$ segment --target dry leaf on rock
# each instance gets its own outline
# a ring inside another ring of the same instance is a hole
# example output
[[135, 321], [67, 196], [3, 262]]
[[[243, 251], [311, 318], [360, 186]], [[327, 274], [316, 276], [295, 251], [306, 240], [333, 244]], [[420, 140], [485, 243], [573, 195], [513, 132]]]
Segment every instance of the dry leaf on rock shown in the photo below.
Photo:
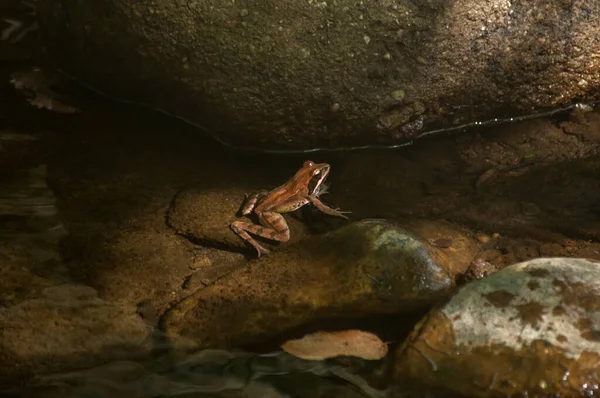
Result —
[[64, 113], [79, 113], [80, 111], [76, 108], [65, 104], [56, 99], [49, 96], [37, 93], [35, 97], [26, 101], [31, 105], [41, 109], [47, 109], [55, 112]]
[[368, 360], [378, 360], [384, 357], [388, 351], [388, 346], [375, 335], [371, 333], [358, 330], [345, 330], [347, 331], [329, 332], [325, 332], [321, 331], [306, 335], [300, 339], [290, 340], [284, 343], [281, 348], [290, 354], [302, 359], [311, 360], [323, 360], [329, 358], [340, 356], [350, 356], [357, 357]]
[[11, 75], [10, 83], [19, 91], [28, 97], [27, 102], [31, 105], [35, 107], [61, 113], [67, 113], [71, 114], [81, 112], [78, 108], [68, 105], [59, 100], [61, 96], [50, 87], [61, 82], [57, 74], [48, 73], [38, 68], [34, 68], [28, 71], [16, 72]]

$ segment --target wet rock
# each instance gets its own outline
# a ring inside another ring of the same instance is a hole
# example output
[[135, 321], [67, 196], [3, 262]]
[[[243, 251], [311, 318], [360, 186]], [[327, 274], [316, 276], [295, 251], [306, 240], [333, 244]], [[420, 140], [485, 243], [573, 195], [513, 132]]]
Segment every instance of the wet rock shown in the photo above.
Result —
[[567, 250], [561, 245], [557, 243], [545, 243], [540, 246], [539, 250], [542, 257], [559, 257], [567, 255]]
[[600, 5], [596, 2], [484, 2], [473, 0], [425, 2], [403, 1], [376, 2], [359, 7], [354, 0], [266, 2], [254, 10], [243, 2], [202, 1], [186, 4], [165, 0], [157, 0], [150, 4], [121, 0], [100, 3], [48, 0], [39, 0], [40, 29], [46, 45], [63, 69], [112, 96], [146, 103], [194, 122], [234, 145], [296, 148], [405, 142], [423, 130], [527, 113], [536, 108], [553, 108], [595, 97], [599, 83], [594, 58], [600, 39], [593, 34], [599, 29]]
[[[196, 242], [221, 248], [233, 248], [244, 249], [251, 253], [253, 249], [231, 230], [230, 225], [234, 220], [242, 219], [239, 213], [246, 194], [251, 194], [238, 188], [219, 188], [212, 190], [189, 189], [179, 192], [175, 197], [167, 216], [169, 225], [178, 233]], [[299, 220], [296, 214], [286, 214], [285, 217], [291, 230], [291, 236], [286, 245], [300, 240], [309, 233], [307, 225]], [[272, 248], [278, 246], [276, 242], [266, 241], [265, 246]], [[258, 222], [255, 218], [253, 222]]]
[[[245, 269], [235, 271], [208, 287], [200, 290], [176, 306], [165, 315], [163, 328], [178, 348], [225, 348], [233, 346], [254, 343], [268, 336], [273, 336], [323, 317], [358, 317], [419, 309], [448, 294], [454, 287], [454, 274], [465, 271], [472, 258], [465, 260], [464, 254], [469, 251], [466, 237], [455, 231], [453, 239], [457, 246], [449, 249], [437, 248], [408, 230], [381, 220], [363, 220], [323, 235], [310, 238], [262, 257]], [[422, 224], [412, 230], [427, 230]], [[449, 229], [442, 233], [448, 236]], [[432, 235], [425, 238], [436, 238]]]
[[[438, 248], [434, 252], [438, 263], [447, 268], [449, 274], [453, 278], [457, 275], [464, 273], [468, 266], [473, 260], [478, 249], [478, 244], [470, 237], [471, 231], [459, 225], [443, 221], [408, 218], [396, 218], [393, 223], [403, 226], [407, 230], [426, 241], [428, 246]], [[442, 241], [450, 241], [451, 245], [447, 247], [439, 247], [433, 242]]]
[[25, 300], [14, 306], [7, 308], [0, 308], [0, 357], [4, 358], [1, 368], [4, 375], [33, 369], [40, 373], [97, 365], [107, 360], [112, 360], [147, 354], [151, 347], [150, 333], [152, 328], [139, 317], [134, 306], [121, 305], [107, 302], [99, 298], [95, 290], [84, 285], [68, 284], [59, 284], [44, 289], [38, 298]]
[[[597, 218], [597, 207], [596, 194], [600, 189], [600, 179], [593, 175], [594, 165], [598, 163], [597, 147], [591, 153], [586, 150], [597, 145], [597, 141], [589, 140], [565, 133], [560, 128], [545, 128], [541, 125], [531, 127], [537, 129], [537, 137], [544, 135], [546, 140], [550, 139], [560, 143], [551, 148], [534, 136], [530, 136], [527, 146], [518, 150], [505, 151], [489, 141], [485, 142], [491, 148], [480, 152], [497, 164], [503, 152], [506, 161], [517, 165], [506, 167], [498, 177], [496, 183], [478, 200], [468, 206], [461, 206], [445, 217], [469, 225], [486, 225], [489, 229], [502, 231], [506, 235], [519, 235], [549, 243], [553, 242], [560, 243], [565, 236], [585, 236], [595, 241], [600, 235], [599, 224], [593, 221]], [[537, 256], [564, 256], [566, 252], [556, 245], [546, 245], [538, 250], [529, 250], [530, 254], [523, 252], [516, 256], [516, 261], [524, 261]], [[598, 131], [595, 118], [581, 125], [581, 130]], [[507, 140], [505, 145], [513, 145], [514, 140]], [[532, 153], [531, 158], [525, 159], [528, 152]], [[570, 160], [560, 161], [561, 157]]]
[[496, 272], [497, 268], [492, 264], [484, 259], [479, 257], [472, 262], [467, 271], [465, 275], [465, 278], [467, 281], [476, 279], [480, 279], [489, 275]]
[[446, 304], [432, 312], [416, 326], [412, 335], [397, 351], [396, 378], [401, 386], [409, 379], [421, 385], [468, 397], [509, 396], [593, 396], [600, 385], [600, 377], [597, 372], [600, 361], [600, 287], [597, 282], [600, 278], [600, 263], [588, 260], [568, 258], [542, 258], [509, 266], [483, 279], [466, 285]]
[[477, 233], [476, 233], [475, 237], [479, 242], [483, 244], [487, 244], [490, 240], [491, 239], [490, 236], [484, 233], [480, 232], [479, 232]]
[[220, 278], [236, 269], [246, 267], [247, 263], [246, 257], [242, 254], [205, 247], [201, 247], [196, 250], [194, 254], [195, 260], [192, 265], [194, 272], [185, 279], [182, 287], [185, 297], [190, 294], [213, 283]]

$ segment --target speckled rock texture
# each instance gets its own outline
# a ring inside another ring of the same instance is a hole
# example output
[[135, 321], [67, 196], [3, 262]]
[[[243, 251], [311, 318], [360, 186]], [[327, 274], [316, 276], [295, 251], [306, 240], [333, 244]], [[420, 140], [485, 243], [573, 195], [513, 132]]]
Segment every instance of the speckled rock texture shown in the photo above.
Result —
[[400, 380], [407, 376], [418, 383], [468, 397], [517, 396], [537, 397], [562, 396], [595, 396], [600, 381], [600, 263], [583, 259], [563, 258], [540, 258], [507, 267], [489, 276], [466, 285], [448, 302], [417, 325], [412, 335], [398, 350], [397, 375]]
[[192, 121], [228, 143], [239, 146], [298, 149], [407, 142], [423, 131], [500, 117], [515, 116], [563, 106], [574, 100], [583, 101], [596, 97], [599, 83], [597, 50], [600, 44], [600, 3], [592, 1], [500, 0], [365, 1], [269, 0], [248, 3], [243, 1], [103, 0], [92, 1], [39, 0], [40, 29], [50, 53], [64, 70], [111, 96], [144, 103]]

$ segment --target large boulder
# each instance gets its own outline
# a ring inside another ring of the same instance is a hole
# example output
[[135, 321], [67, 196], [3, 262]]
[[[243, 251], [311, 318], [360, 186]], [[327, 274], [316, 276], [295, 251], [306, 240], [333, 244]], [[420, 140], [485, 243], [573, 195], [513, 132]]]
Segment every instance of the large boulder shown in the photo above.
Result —
[[[466, 270], [477, 250], [477, 245], [460, 230], [437, 223], [414, 223], [409, 229], [381, 220], [362, 220], [322, 235], [304, 239], [298, 243], [286, 245], [243, 269], [236, 270], [183, 300], [165, 314], [162, 327], [177, 349], [231, 348], [254, 344], [272, 339], [277, 339], [297, 328], [325, 320], [355, 319], [388, 315], [398, 312], [408, 313], [426, 308], [434, 302], [449, 295], [455, 287], [455, 277]], [[452, 247], [438, 247], [428, 239], [441, 240], [436, 234], [441, 232], [452, 240]]]
[[64, 70], [111, 96], [145, 103], [194, 122], [230, 144], [286, 148], [406, 142], [422, 131], [500, 117], [530, 114], [535, 110], [555, 108], [596, 96], [599, 79], [596, 57], [600, 39], [595, 33], [600, 27], [600, 3], [534, 0], [497, 1], [459, 0], [357, 2], [353, 0], [319, 1], [280, 1], [242, 2], [207, 0], [202, 2], [109, 0], [86, 1], [40, 0], [38, 4], [42, 37], [55, 60]]
[[600, 383], [598, 368], [600, 360], [600, 264], [596, 261], [571, 258], [540, 258], [509, 266], [485, 278], [466, 285], [444, 305], [433, 311], [415, 327], [414, 332], [397, 351], [396, 374], [399, 386], [406, 387], [407, 379], [414, 381], [422, 388], [435, 388], [445, 391], [445, 396], [456, 394], [463, 397], [522, 396], [533, 397], [594, 396]]

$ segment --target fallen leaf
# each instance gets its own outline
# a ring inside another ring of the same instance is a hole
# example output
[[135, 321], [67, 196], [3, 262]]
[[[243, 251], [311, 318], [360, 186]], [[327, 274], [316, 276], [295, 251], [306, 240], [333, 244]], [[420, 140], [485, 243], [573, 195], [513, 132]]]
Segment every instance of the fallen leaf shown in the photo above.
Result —
[[23, 95], [30, 98], [26, 101], [35, 107], [61, 113], [67, 113], [71, 114], [81, 112], [78, 108], [66, 104], [60, 100], [61, 95], [54, 91], [51, 87], [60, 83], [59, 75], [46, 72], [37, 67], [27, 71], [16, 72], [11, 75], [10, 83], [14, 86], [16, 90], [21, 91]]
[[378, 360], [384, 357], [388, 351], [388, 346], [375, 335], [371, 333], [358, 330], [345, 330], [347, 331], [327, 332], [321, 331], [306, 335], [300, 339], [290, 340], [284, 343], [281, 348], [290, 354], [302, 359], [311, 360], [321, 360], [341, 356], [349, 356], [358, 357], [367, 360]]
[[46, 109], [57, 112], [62, 113], [80, 113], [79, 109], [65, 104], [61, 102], [54, 98], [41, 94], [37, 93], [35, 98], [28, 100], [31, 105], [41, 109]]

